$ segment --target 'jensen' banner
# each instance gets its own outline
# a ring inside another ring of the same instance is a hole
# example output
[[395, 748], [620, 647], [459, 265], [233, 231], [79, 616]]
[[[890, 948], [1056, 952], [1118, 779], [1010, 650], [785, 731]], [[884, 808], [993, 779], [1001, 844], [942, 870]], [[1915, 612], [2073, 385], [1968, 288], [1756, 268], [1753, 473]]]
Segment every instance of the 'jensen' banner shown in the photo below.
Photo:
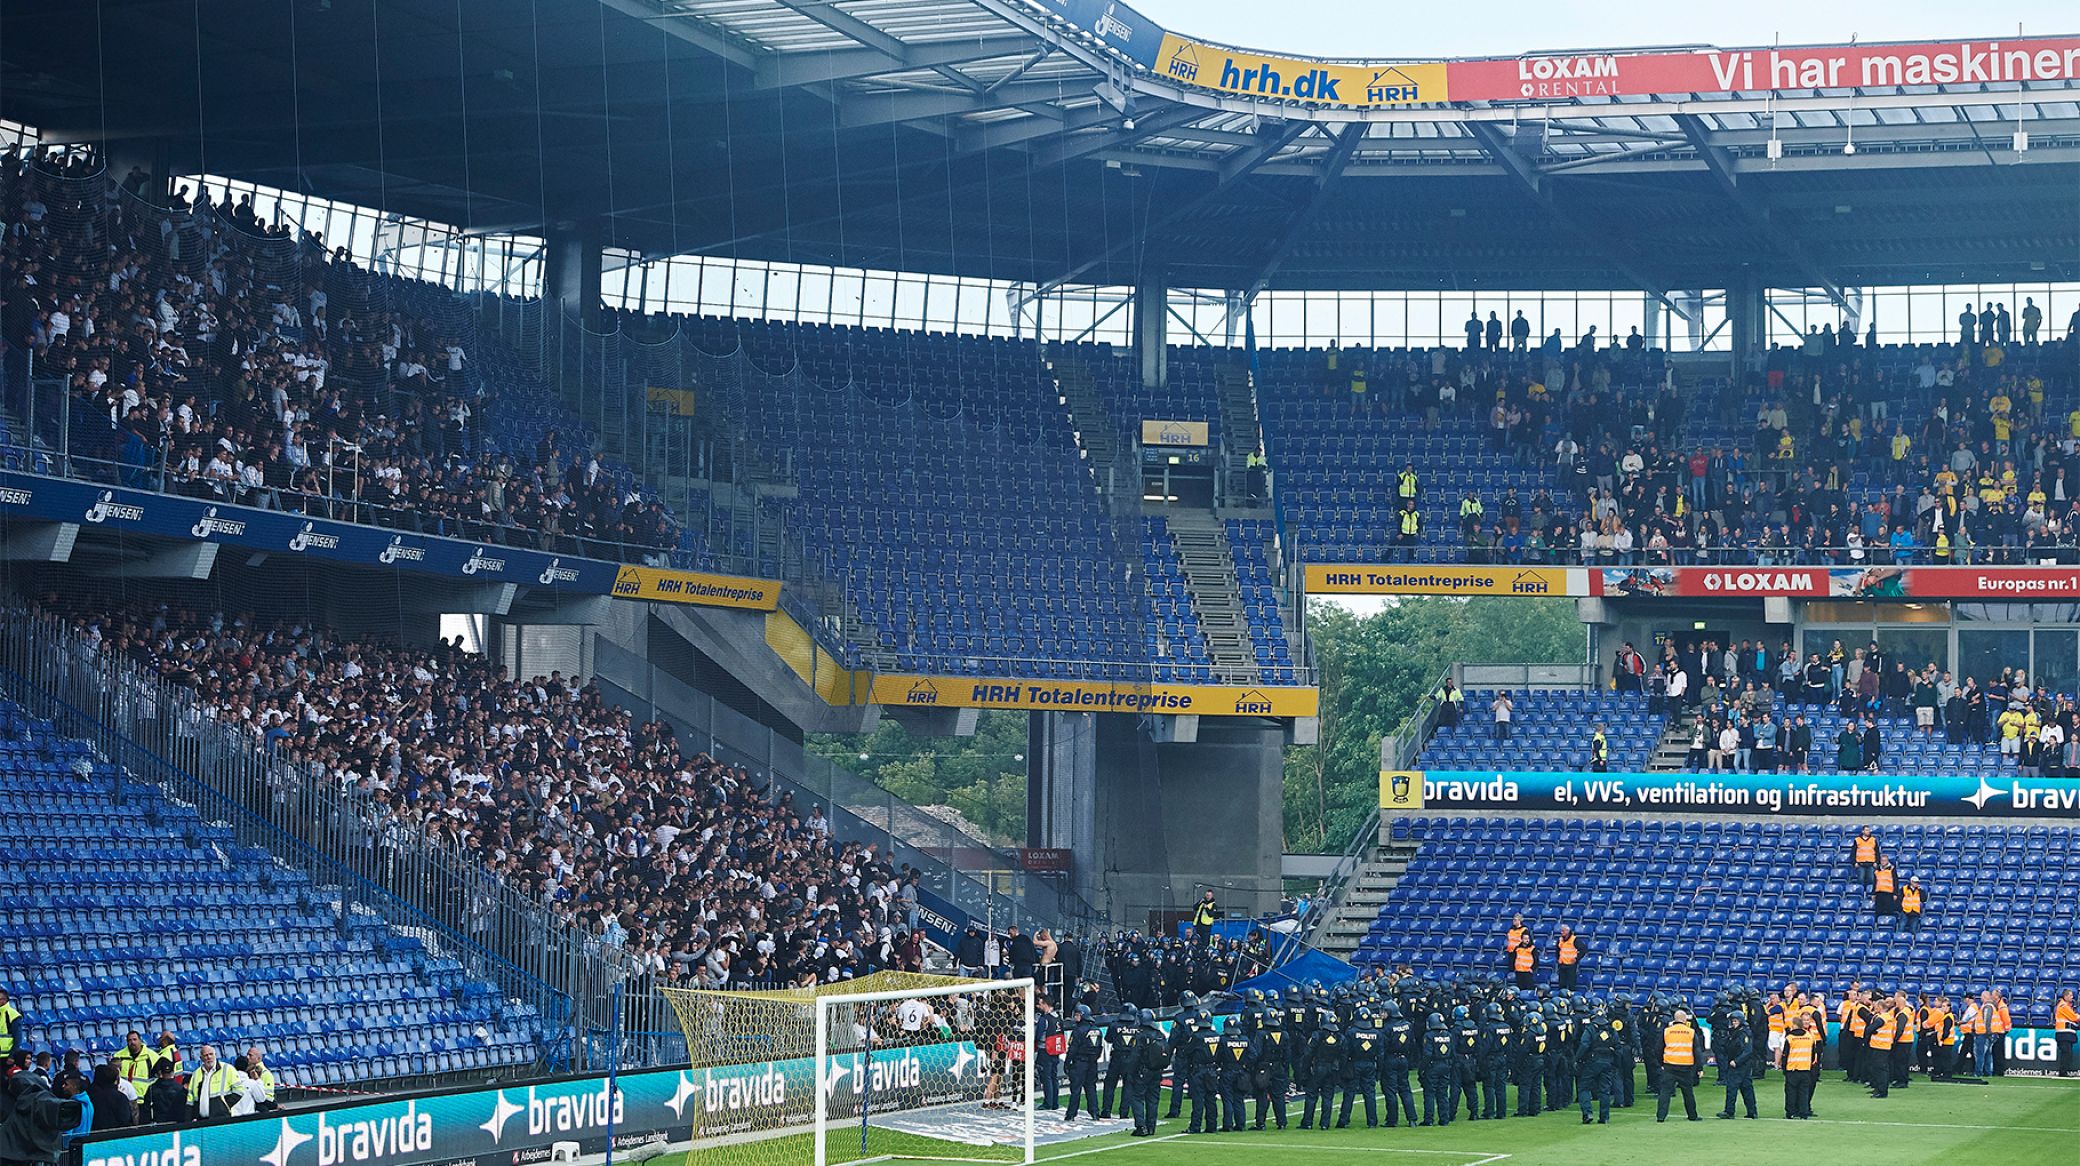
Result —
[[2080, 820], [2080, 781], [2003, 776], [1998, 779], [1930, 776], [1529, 772], [1381, 770], [1380, 805], [1388, 813], [1460, 809], [1581, 813], [1823, 815], [1866, 817], [2037, 818]]
[[885, 675], [872, 679], [869, 703], [892, 706], [1184, 714], [1208, 716], [1308, 717], [1318, 715], [1318, 690], [1310, 687], [1231, 686]]
[[63, 523], [178, 541], [218, 543], [250, 551], [306, 556], [370, 567], [390, 567], [480, 583], [507, 583], [587, 594], [772, 610], [778, 605], [778, 582], [624, 566], [606, 561], [307, 517], [302, 515], [12, 472], [0, 472], [0, 519]]
[[[79, 1166], [416, 1166], [465, 1160], [487, 1163], [545, 1162], [555, 1142], [576, 1141], [584, 1154], [604, 1150], [610, 1120], [617, 1150], [686, 1139], [698, 1105], [707, 1130], [717, 1136], [792, 1123], [806, 1127], [812, 1116], [813, 1058], [793, 1058], [745, 1065], [621, 1074], [616, 1093], [598, 1076], [341, 1105], [155, 1132], [98, 1136], [79, 1146]], [[858, 1053], [833, 1056], [825, 1083], [833, 1120], [856, 1113], [863, 1078], [873, 1096], [901, 1089], [924, 1106], [979, 1096], [985, 1066], [974, 1043], [964, 1041], [877, 1050], [870, 1063]]]

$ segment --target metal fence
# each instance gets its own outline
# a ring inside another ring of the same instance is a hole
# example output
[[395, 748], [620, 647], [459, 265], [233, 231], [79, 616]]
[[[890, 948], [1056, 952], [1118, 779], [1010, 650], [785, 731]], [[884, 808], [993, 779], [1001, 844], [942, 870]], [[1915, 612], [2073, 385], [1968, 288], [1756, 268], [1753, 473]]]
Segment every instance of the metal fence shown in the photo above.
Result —
[[551, 1068], [586, 1068], [586, 1046], [576, 1036], [606, 1026], [613, 985], [629, 976], [621, 952], [586, 934], [507, 883], [469, 854], [377, 812], [371, 801], [340, 784], [320, 766], [292, 764], [270, 757], [245, 733], [220, 721], [186, 689], [152, 677], [125, 659], [98, 652], [54, 618], [16, 611], [0, 631], [0, 646], [19, 700], [59, 722], [60, 732], [92, 741], [114, 762], [239, 828], [242, 839], [271, 850], [349, 900], [460, 960], [471, 976], [495, 984], [507, 998], [535, 1005], [548, 1029], [542, 1059]]

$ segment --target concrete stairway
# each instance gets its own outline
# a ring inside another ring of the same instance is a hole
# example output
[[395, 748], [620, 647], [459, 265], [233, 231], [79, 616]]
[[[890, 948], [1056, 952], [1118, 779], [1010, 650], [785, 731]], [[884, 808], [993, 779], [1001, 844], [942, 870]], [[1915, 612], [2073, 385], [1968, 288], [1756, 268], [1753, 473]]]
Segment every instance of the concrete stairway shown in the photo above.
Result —
[[1080, 356], [1069, 353], [1059, 346], [1049, 349], [1049, 361], [1078, 440], [1086, 453], [1101, 496], [1111, 497], [1115, 492], [1138, 500], [1140, 489], [1138, 474], [1121, 461], [1123, 454], [1119, 422], [1105, 406], [1100, 392]]
[[1418, 851], [1418, 844], [1398, 842], [1376, 848], [1346, 886], [1341, 898], [1333, 907], [1316, 937], [1316, 946], [1327, 954], [1349, 960]]
[[1694, 718], [1676, 716], [1671, 718], [1667, 727], [1649, 758], [1647, 769], [1651, 772], [1678, 772], [1687, 768], [1688, 753]]
[[1223, 523], [1209, 512], [1165, 507], [1164, 513], [1199, 620], [1199, 625], [1219, 681], [1227, 683], [1256, 683], [1260, 678], [1238, 583], [1233, 553]]
[[1267, 503], [1251, 503], [1247, 497], [1247, 456], [1261, 445], [1261, 426], [1256, 399], [1246, 368], [1226, 361], [1216, 364], [1214, 378], [1219, 408], [1223, 489], [1218, 501], [1222, 507], [1246, 510], [1263, 509]]

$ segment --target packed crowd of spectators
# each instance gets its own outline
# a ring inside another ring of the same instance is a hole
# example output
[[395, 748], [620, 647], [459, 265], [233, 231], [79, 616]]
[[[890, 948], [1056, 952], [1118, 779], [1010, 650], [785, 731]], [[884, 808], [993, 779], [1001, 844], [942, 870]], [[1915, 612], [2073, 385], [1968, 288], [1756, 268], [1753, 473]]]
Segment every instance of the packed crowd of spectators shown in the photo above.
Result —
[[[1619, 691], [1645, 692], [1651, 709], [1689, 723], [1687, 766], [1695, 771], [1794, 772], [1881, 772], [1885, 762], [1885, 735], [1910, 733], [1956, 746], [1998, 744], [2001, 756], [2027, 776], [2080, 776], [2080, 709], [2071, 695], [2032, 685], [2023, 671], [2006, 667], [1983, 683], [1970, 675], [1961, 680], [1932, 662], [1914, 666], [1889, 654], [1876, 643], [1848, 649], [1837, 639], [1825, 652], [1801, 653], [1785, 641], [1774, 647], [1756, 640], [1724, 645], [1709, 641], [1681, 650], [1669, 646], [1661, 660], [1649, 666], [1629, 645], [1619, 651], [1614, 668]], [[1816, 741], [1814, 733], [1824, 711], [1831, 727]]]
[[[2080, 562], [2080, 401], [2073, 400], [2080, 316], [2061, 344], [2039, 344], [2043, 312], [2030, 301], [2018, 331], [2004, 305], [1988, 304], [1960, 326], [1958, 342], [1918, 354], [1911, 364], [1847, 329], [1815, 328], [1804, 344], [1757, 353], [1734, 385], [1706, 403], [1713, 411], [1685, 424], [1698, 404], [1650, 359], [1638, 334], [1602, 346], [1593, 330], [1569, 347], [1556, 332], [1542, 343], [1502, 351], [1493, 330], [1469, 331], [1470, 348], [1392, 355], [1332, 349], [1326, 363], [1327, 392], [1350, 395], [1354, 420], [1375, 416], [1436, 428], [1444, 418], [1481, 426], [1495, 458], [1544, 470], [1557, 487], [1510, 488], [1501, 496], [1452, 492], [1469, 561], [1623, 566], [1691, 563], [1908, 564], [1912, 563]], [[1685, 439], [1691, 430], [1744, 432], [1744, 437], [1704, 445]], [[1382, 485], [1404, 510], [1417, 499], [1389, 473]]]
[[[343, 248], [328, 252], [322, 236], [260, 221], [249, 198], [157, 186], [136, 170], [118, 185], [105, 178], [90, 153], [10, 153], [0, 158], [0, 204], [7, 230], [0, 252], [0, 335], [14, 352], [7, 365], [11, 382], [27, 381], [30, 354], [36, 379], [61, 378], [74, 416], [68, 436], [72, 472], [131, 486], [433, 534], [614, 558], [617, 545], [663, 554], [678, 543], [678, 531], [661, 504], [626, 486], [596, 454], [548, 432], [530, 449], [494, 449], [486, 414], [500, 402], [476, 371], [464, 339], [396, 307], [388, 283], [356, 268]], [[35, 434], [54, 448], [59, 425], [46, 415]]]
[[447, 644], [425, 650], [396, 643], [337, 638], [311, 625], [160, 607], [143, 615], [78, 612], [65, 618], [95, 651], [121, 657], [166, 681], [190, 688], [211, 713], [249, 734], [255, 746], [349, 793], [379, 835], [401, 843], [414, 835], [458, 848], [669, 987], [748, 988], [837, 981], [883, 970], [922, 970], [926, 941], [917, 924], [919, 872], [890, 862], [877, 847], [835, 838], [822, 807], [805, 808], [736, 767], [681, 748], [668, 724], [638, 722], [591, 687], [557, 674], [520, 680], [492, 661]]

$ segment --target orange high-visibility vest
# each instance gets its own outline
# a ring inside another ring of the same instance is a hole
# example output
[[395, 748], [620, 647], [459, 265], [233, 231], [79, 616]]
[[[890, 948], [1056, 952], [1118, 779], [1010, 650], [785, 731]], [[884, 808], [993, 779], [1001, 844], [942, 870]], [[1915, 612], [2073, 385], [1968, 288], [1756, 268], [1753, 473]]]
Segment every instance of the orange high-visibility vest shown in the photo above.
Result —
[[1860, 864], [1875, 864], [1877, 858], [1875, 837], [1867, 837], [1859, 836], [1855, 841], [1855, 863]]
[[1937, 1026], [1936, 1020], [1938, 1013], [1936, 1009], [1927, 1006], [1923, 1006], [1916, 1009], [1918, 1027], [1924, 1031], [1934, 1031]]
[[1823, 1010], [1808, 1005], [1800, 1011], [1800, 1015], [1804, 1017], [1808, 1032], [1817, 1033], [1825, 1032], [1825, 1015]]
[[1506, 939], [1506, 951], [1513, 952], [1517, 950], [1528, 942], [1528, 929], [1520, 926], [1516, 926], [1509, 929]]
[[1784, 1066], [1787, 1071], [1798, 1071], [1809, 1070], [1814, 1067], [1814, 1052], [1817, 1041], [1815, 1037], [1809, 1033], [1793, 1033], [1786, 1036], [1784, 1046], [1785, 1062]]
[[2080, 1026], [2080, 1010], [2062, 999], [2055, 1005], [2053, 1023], [2054, 1031], [2073, 1031]]
[[1976, 1035], [1983, 1035], [1988, 1032], [1989, 1016], [1990, 1010], [1981, 1004], [1973, 1004], [1965, 1019], [1965, 1026], [1966, 1030]]
[[1766, 1018], [1769, 1031], [1781, 1035], [1786, 1029], [1785, 1005], [1779, 1000], [1773, 999], [1766, 1005]]
[[1846, 1019], [1844, 1023], [1853, 1036], [1859, 1039], [1863, 1038], [1867, 1030], [1868, 1014], [1867, 1007], [1861, 1001], [1849, 1006]]
[[1997, 1001], [1994, 1007], [1991, 1023], [1991, 1032], [1995, 1034], [2006, 1034], [2012, 1027], [2012, 1021], [2009, 1008], [2005, 1001]]
[[1534, 949], [1528, 944], [1516, 948], [1514, 967], [1517, 972], [1527, 972], [1532, 970], [1534, 966]]
[[1940, 1044], [1947, 1047], [1956, 1045], [1958, 1041], [1958, 1030], [1954, 1016], [1947, 1010], [1939, 1010], [1937, 1031]]
[[1901, 892], [1901, 908], [1904, 913], [1920, 913], [1922, 906], [1922, 891], [1916, 886], [1910, 885]]
[[1875, 890], [1879, 893], [1891, 893], [1896, 889], [1895, 876], [1893, 868], [1880, 868], [1875, 875]]
[[1889, 1051], [1893, 1044], [1893, 1018], [1889, 1009], [1877, 1013], [1874, 1017], [1875, 1023], [1870, 1032], [1868, 1044], [1872, 1051]]
[[1563, 965], [1571, 965], [1578, 961], [1578, 949], [1575, 937], [1569, 936], [1560, 939], [1558, 946], [1558, 962]]
[[1662, 1060], [1665, 1065], [1688, 1067], [1696, 1064], [1696, 1029], [1687, 1024], [1671, 1023], [1664, 1031]]

